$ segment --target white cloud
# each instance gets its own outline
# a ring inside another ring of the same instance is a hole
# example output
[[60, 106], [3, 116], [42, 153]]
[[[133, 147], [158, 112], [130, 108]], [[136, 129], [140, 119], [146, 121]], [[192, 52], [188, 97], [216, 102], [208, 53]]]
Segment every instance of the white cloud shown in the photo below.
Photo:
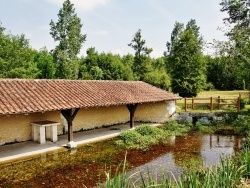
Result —
[[[75, 8], [80, 9], [86, 11], [90, 11], [97, 7], [98, 6], [103, 6], [108, 4], [111, 0], [71, 0], [71, 4], [72, 2], [75, 6]], [[65, 0], [46, 0], [49, 2], [57, 5], [61, 7], [64, 1]]]

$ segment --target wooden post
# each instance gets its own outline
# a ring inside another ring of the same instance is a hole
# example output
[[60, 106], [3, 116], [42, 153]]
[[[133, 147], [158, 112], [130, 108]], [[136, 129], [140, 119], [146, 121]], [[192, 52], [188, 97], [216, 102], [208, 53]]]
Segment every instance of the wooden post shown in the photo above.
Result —
[[220, 96], [218, 96], [218, 110], [220, 110]]
[[184, 99], [185, 111], [186, 113], [187, 109], [187, 98], [185, 97]]
[[194, 108], [194, 97], [192, 97], [192, 111]]
[[133, 128], [134, 126], [134, 114], [138, 105], [139, 104], [128, 104], [126, 105], [130, 113], [130, 128]]
[[240, 112], [240, 105], [241, 99], [241, 95], [240, 93], [237, 101], [237, 112]]
[[73, 109], [63, 110], [61, 110], [62, 115], [64, 116], [67, 121], [68, 125], [68, 142], [73, 142], [73, 121], [79, 109], [78, 107], [77, 110], [76, 108], [73, 112]]
[[213, 109], [213, 98], [211, 96], [210, 101], [210, 111], [214, 110]]

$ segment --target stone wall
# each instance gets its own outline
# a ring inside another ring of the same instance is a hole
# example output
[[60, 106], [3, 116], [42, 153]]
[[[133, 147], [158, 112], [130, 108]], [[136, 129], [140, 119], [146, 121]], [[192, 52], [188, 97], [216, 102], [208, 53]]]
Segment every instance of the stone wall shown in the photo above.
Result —
[[229, 116], [227, 115], [231, 113], [229, 112], [217, 112], [199, 113], [195, 113], [183, 112], [181, 113], [175, 113], [174, 116], [171, 117], [172, 120], [176, 120], [177, 122], [182, 123], [185, 121], [189, 121], [193, 123], [194, 124], [198, 121], [203, 124], [208, 124], [212, 122], [213, 121], [223, 121]]
[[[62, 134], [67, 131], [67, 123], [66, 121], [59, 111], [54, 111], [52, 112], [38, 113], [15, 115], [4, 115], [0, 116], [0, 146], [6, 143], [26, 141], [32, 139], [32, 131], [30, 123], [32, 122], [46, 120], [60, 122], [60, 125], [58, 127], [58, 135]], [[102, 107], [94, 108], [80, 109], [73, 122], [73, 131], [78, 131], [90, 129], [105, 126], [125, 123], [129, 121], [129, 112], [126, 106], [122, 105], [123, 106], [118, 106]], [[175, 108], [174, 101], [167, 102], [161, 102], [151, 103], [139, 104], [135, 113], [135, 121], [146, 122], [156, 122], [158, 123], [167, 121], [170, 115], [174, 112]]]

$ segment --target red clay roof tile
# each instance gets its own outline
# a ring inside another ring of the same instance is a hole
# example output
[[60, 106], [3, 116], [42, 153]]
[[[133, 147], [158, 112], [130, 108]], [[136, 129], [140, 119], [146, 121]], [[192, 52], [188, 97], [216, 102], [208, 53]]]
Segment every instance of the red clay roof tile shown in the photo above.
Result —
[[75, 108], [82, 108], [106, 106], [143, 103], [163, 101], [179, 99], [180, 97], [141, 81], [107, 81], [85, 80], [63, 80], [55, 79], [51, 80], [41, 79], [0, 79], [0, 114], [14, 114], [38, 112], [61, 110]]

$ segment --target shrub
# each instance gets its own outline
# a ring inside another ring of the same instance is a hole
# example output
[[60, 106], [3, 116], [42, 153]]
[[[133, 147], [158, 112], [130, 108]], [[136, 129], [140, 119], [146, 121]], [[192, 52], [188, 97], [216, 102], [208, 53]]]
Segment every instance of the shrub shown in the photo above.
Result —
[[230, 124], [235, 120], [238, 118], [238, 113], [236, 113], [230, 112], [232, 113], [228, 113], [225, 117], [225, 122], [226, 124]]
[[244, 98], [241, 98], [240, 101], [240, 108], [243, 109], [245, 108], [246, 104], [248, 104], [248, 100]]
[[131, 130], [127, 130], [129, 131], [123, 132], [119, 135], [119, 139], [123, 141], [125, 144], [138, 143], [142, 136], [138, 132]]
[[245, 118], [236, 119], [232, 122], [232, 126], [235, 128], [236, 132], [240, 134], [244, 134], [250, 131], [250, 123], [249, 119], [245, 117]]
[[160, 135], [163, 134], [163, 130], [156, 127], [155, 127], [148, 125], [142, 125], [138, 127], [136, 127], [135, 131], [142, 135], [143, 136], [151, 136], [156, 138]]
[[197, 130], [201, 132], [208, 133], [212, 133], [213, 132], [213, 128], [212, 127], [207, 125], [203, 125], [200, 121], [196, 122], [195, 129], [196, 130]]
[[[157, 136], [153, 136], [145, 134], [146, 135], [141, 135], [140, 133], [135, 130], [128, 130], [130, 131], [126, 131], [120, 134], [119, 137], [120, 140], [116, 141], [116, 144], [123, 146], [128, 149], [140, 149], [144, 151], [148, 149], [149, 146], [153, 144], [157, 144], [159, 140], [158, 138], [157, 140]], [[142, 131], [145, 129], [146, 130], [149, 128], [145, 127], [147, 128], [138, 129], [142, 132], [146, 133], [146, 131]], [[157, 129], [159, 128], [154, 127]]]
[[189, 124], [186, 120], [184, 124], [180, 124], [176, 121], [175, 120], [171, 120], [167, 122], [166, 122], [163, 127], [164, 130], [170, 132], [171, 135], [180, 135], [185, 132], [187, 132], [191, 129], [190, 124], [190, 122]]

